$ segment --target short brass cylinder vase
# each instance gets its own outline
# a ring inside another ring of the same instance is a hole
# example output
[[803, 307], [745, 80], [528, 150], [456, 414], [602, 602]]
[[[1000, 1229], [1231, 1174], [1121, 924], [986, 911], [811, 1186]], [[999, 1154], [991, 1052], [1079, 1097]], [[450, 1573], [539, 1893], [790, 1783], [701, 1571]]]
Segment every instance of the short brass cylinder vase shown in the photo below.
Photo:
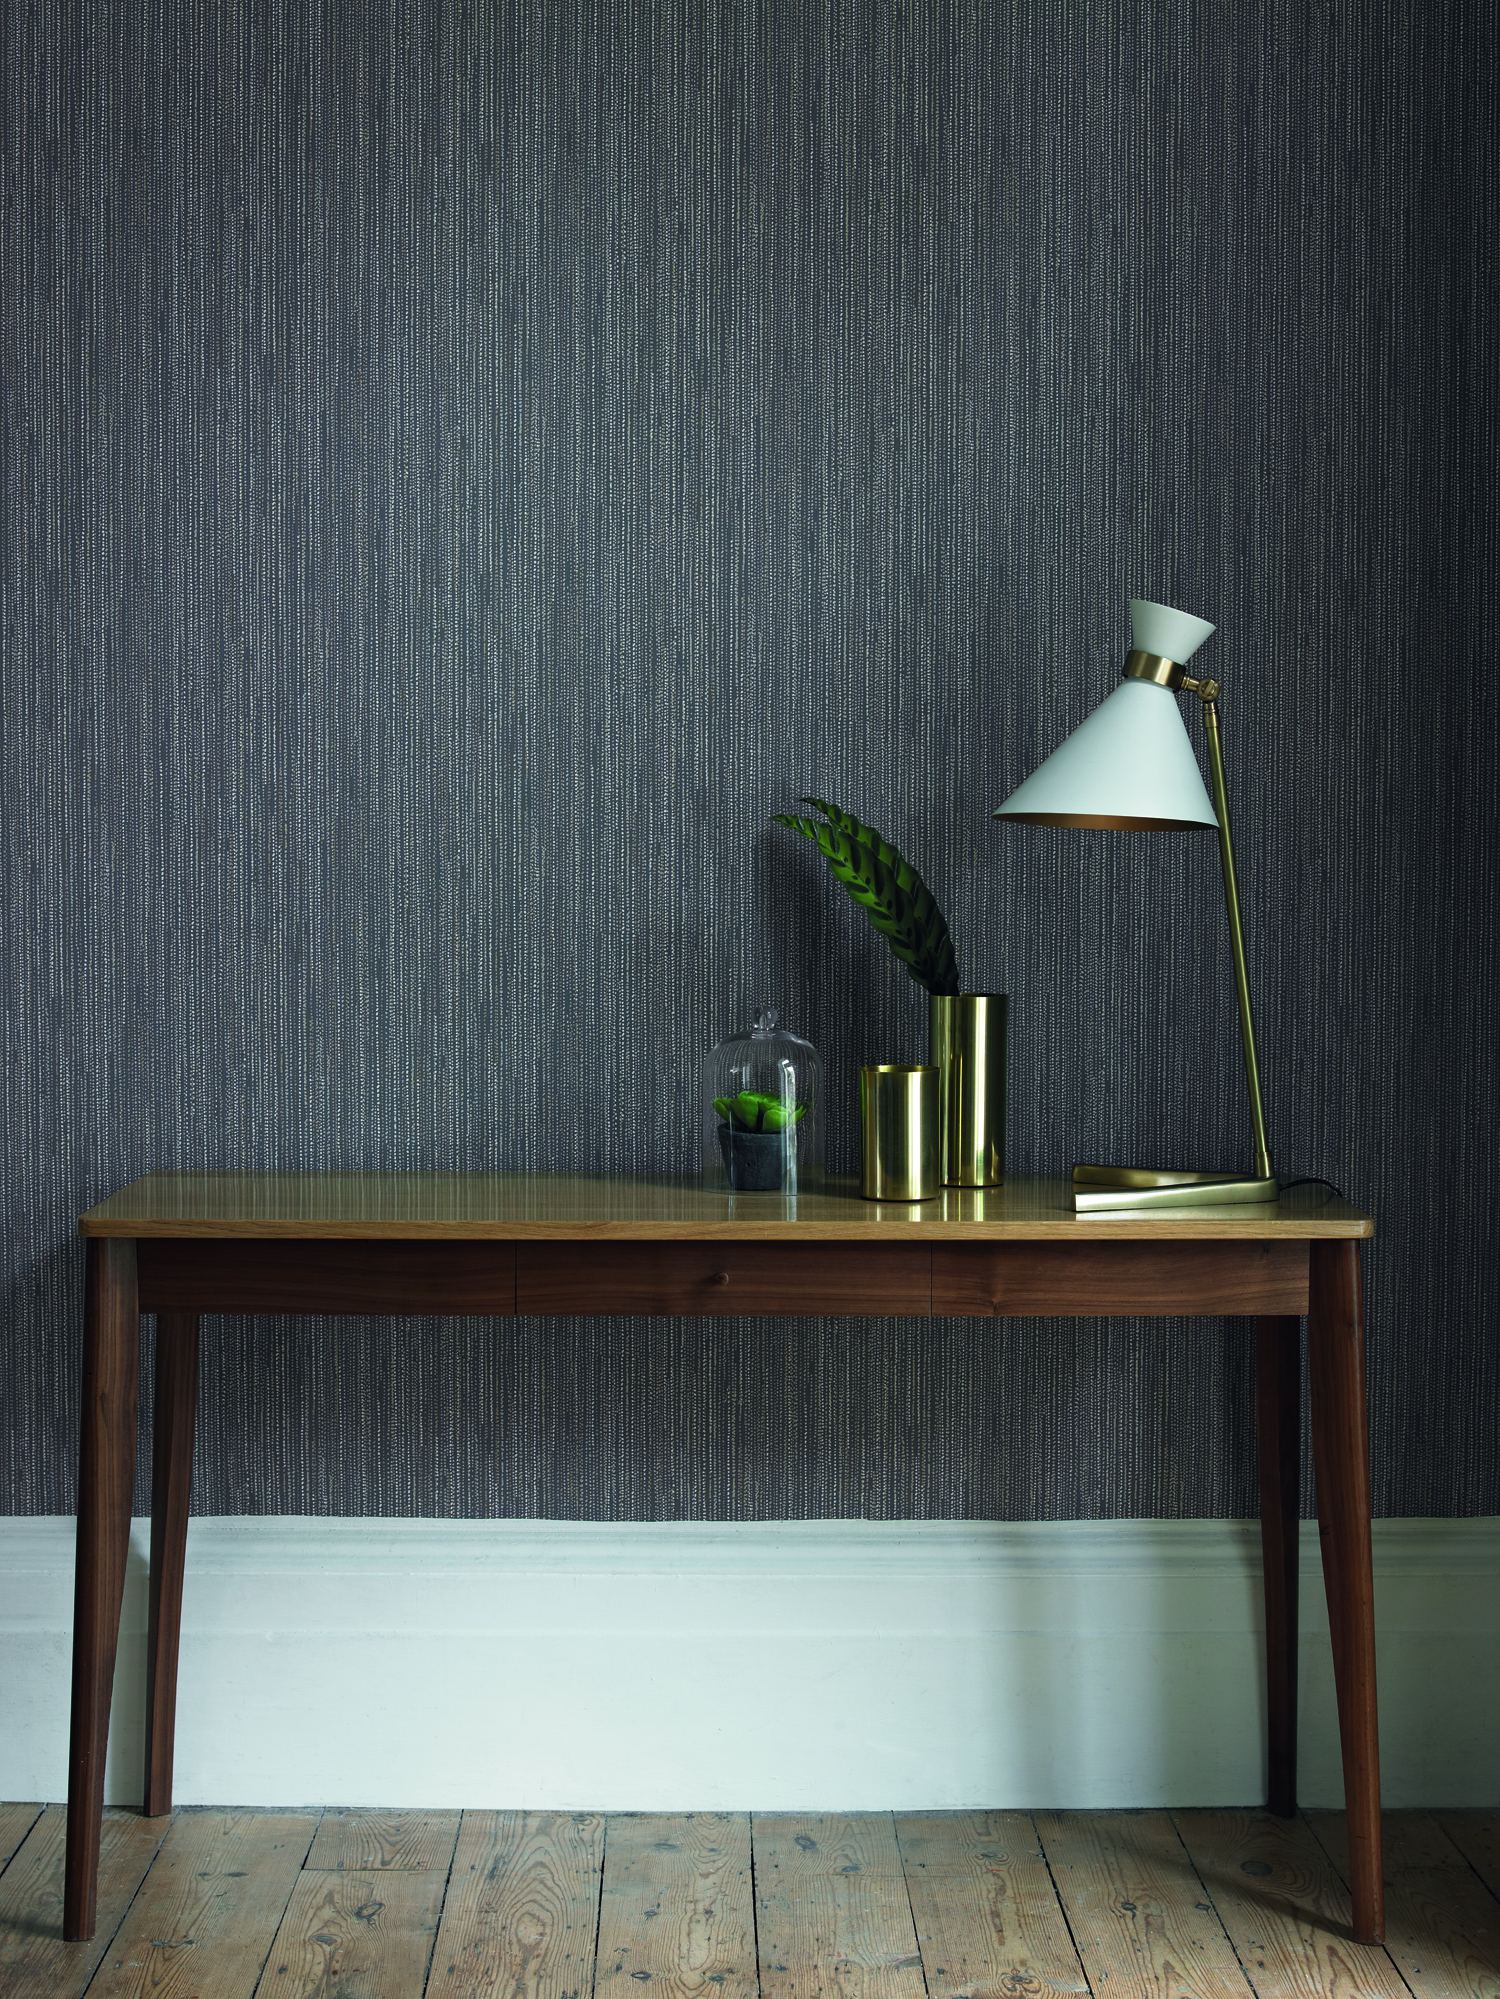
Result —
[[929, 995], [930, 1061], [940, 1074], [941, 1171], [944, 1184], [966, 1187], [999, 1186], [1004, 1180], [1008, 996], [1001, 994]]
[[861, 1068], [862, 1194], [866, 1199], [913, 1203], [934, 1198], [940, 1193], [939, 1078], [934, 1067], [915, 1065], [874, 1065]]

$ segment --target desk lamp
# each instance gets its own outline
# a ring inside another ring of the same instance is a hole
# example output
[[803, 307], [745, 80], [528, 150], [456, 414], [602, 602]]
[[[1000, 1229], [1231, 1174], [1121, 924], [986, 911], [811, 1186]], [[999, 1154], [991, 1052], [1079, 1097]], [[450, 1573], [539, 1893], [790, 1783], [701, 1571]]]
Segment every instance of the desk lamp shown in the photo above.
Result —
[[[993, 817], [1025, 824], [1135, 830], [1217, 830], [1227, 905], [1241, 1036], [1253, 1131], [1254, 1167], [1251, 1175], [1077, 1165], [1072, 1170], [1074, 1201], [1079, 1212], [1275, 1201], [1278, 1193], [1267, 1144], [1220, 738], [1217, 681], [1191, 677], [1185, 667], [1215, 626], [1182, 611], [1144, 600], [1130, 601], [1134, 647], [1126, 660], [1123, 682], [1007, 800]], [[1175, 695], [1180, 691], [1198, 694], [1206, 729], [1213, 797], [1210, 804]]]

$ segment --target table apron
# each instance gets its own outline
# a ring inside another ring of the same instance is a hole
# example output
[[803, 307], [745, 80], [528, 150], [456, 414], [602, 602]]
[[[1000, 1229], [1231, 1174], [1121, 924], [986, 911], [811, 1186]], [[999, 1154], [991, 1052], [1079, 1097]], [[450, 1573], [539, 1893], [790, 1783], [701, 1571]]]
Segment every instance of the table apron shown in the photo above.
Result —
[[1309, 1293], [1309, 1249], [1304, 1242], [1222, 1241], [1176, 1242], [1109, 1241], [1078, 1245], [1039, 1242], [939, 1245], [933, 1249], [932, 1312], [948, 1316], [1191, 1316], [1202, 1315], [1299, 1316], [1306, 1313]]
[[796, 1315], [929, 1316], [932, 1254], [927, 1244], [897, 1245], [694, 1242], [663, 1243], [522, 1243], [518, 1245], [517, 1310], [527, 1315], [781, 1316]]
[[241, 1238], [146, 1238], [138, 1239], [140, 1310], [149, 1312], [513, 1316], [515, 1311], [516, 1250], [514, 1242]]
[[1026, 1242], [891, 1245], [699, 1242], [620, 1243], [147, 1237], [138, 1242], [140, 1307], [143, 1311], [488, 1316], [1087, 1316], [1300, 1315], [1308, 1309], [1309, 1257], [1307, 1242]]

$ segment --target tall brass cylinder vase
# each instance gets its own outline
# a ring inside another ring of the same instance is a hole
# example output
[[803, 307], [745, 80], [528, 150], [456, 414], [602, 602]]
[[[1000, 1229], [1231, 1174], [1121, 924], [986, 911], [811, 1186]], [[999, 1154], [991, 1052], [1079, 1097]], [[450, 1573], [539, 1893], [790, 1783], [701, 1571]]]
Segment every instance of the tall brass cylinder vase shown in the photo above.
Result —
[[1008, 996], [1001, 994], [929, 995], [930, 1063], [940, 1071], [940, 1132], [942, 1177], [945, 1184], [966, 1187], [997, 1186], [1003, 1181], [1005, 1164], [1006, 1062]]

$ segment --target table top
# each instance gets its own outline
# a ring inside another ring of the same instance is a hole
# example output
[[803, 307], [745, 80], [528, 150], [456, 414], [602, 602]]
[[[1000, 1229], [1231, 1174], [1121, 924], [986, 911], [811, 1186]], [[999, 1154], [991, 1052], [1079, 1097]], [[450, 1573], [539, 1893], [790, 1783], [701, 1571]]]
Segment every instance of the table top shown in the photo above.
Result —
[[1300, 1240], [1372, 1237], [1373, 1221], [1322, 1185], [1299, 1185], [1273, 1204], [1077, 1215], [1066, 1176], [1013, 1176], [993, 1190], [946, 1189], [934, 1200], [912, 1204], [866, 1202], [853, 1180], [830, 1179], [817, 1194], [735, 1194], [707, 1187], [700, 1176], [378, 1172], [231, 1172], [155, 1173], [139, 1179], [80, 1217], [84, 1237], [359, 1239], [744, 1240], [902, 1242], [976, 1240]]

